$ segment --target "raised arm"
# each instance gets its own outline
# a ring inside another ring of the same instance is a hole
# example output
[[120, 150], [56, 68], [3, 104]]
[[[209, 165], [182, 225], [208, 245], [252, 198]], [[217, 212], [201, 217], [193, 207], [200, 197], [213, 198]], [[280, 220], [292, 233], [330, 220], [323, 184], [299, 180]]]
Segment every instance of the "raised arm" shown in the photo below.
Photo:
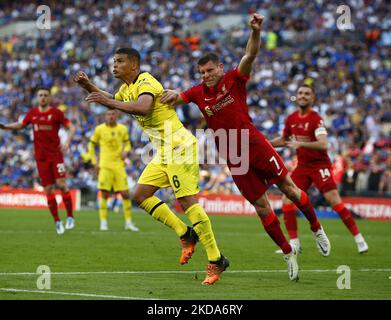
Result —
[[245, 54], [242, 58], [238, 67], [239, 74], [247, 76], [250, 75], [252, 67], [253, 62], [257, 55], [260, 48], [261, 42], [260, 33], [262, 28], [262, 24], [264, 17], [258, 14], [253, 14], [249, 24], [252, 30], [249, 39], [247, 43]]
[[108, 98], [113, 98], [113, 95], [110, 93], [100, 89], [90, 80], [86, 73], [82, 72], [83, 71], [78, 71], [75, 75], [73, 79], [79, 86], [86, 90], [90, 93], [95, 92], [99, 92], [101, 93]]

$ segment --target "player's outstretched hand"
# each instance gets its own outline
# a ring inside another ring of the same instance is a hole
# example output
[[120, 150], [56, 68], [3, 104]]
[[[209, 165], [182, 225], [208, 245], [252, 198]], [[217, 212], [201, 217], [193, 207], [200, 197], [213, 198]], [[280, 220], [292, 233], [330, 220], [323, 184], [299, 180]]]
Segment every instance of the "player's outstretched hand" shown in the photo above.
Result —
[[0, 123], [0, 129], [6, 129], [5, 125]]
[[161, 102], [165, 104], [173, 104], [176, 102], [179, 95], [179, 94], [177, 91], [168, 89], [165, 89], [161, 97]]
[[250, 21], [250, 27], [255, 31], [261, 31], [262, 27], [263, 19], [264, 21], [264, 16], [254, 13]]
[[89, 84], [90, 84], [90, 80], [86, 73], [82, 72], [83, 71], [78, 71], [75, 75], [73, 79], [74, 81], [84, 88]]
[[105, 95], [100, 92], [92, 92], [87, 96], [85, 100], [91, 103], [93, 102], [95, 103], [99, 103], [103, 105], [107, 106], [109, 100]]

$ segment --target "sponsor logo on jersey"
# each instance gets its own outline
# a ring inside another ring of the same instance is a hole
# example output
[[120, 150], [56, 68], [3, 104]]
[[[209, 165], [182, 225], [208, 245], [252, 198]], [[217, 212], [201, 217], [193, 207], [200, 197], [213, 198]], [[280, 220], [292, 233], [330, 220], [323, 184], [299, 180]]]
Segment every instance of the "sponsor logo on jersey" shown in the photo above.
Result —
[[35, 124], [34, 127], [34, 131], [49, 131], [53, 129], [52, 125], [47, 125]]
[[205, 106], [205, 110], [206, 114], [210, 117], [213, 116], [213, 112], [209, 106], [207, 106], [206, 108]]
[[205, 111], [209, 117], [213, 116], [215, 114], [221, 110], [221, 109], [230, 104], [234, 102], [234, 98], [230, 95], [229, 95], [223, 99], [224, 100], [219, 101], [216, 105], [210, 106], [205, 107]]
[[222, 87], [222, 92], [218, 93], [216, 99], [217, 100], [221, 99], [226, 93], [227, 91], [225, 87], [225, 83]]

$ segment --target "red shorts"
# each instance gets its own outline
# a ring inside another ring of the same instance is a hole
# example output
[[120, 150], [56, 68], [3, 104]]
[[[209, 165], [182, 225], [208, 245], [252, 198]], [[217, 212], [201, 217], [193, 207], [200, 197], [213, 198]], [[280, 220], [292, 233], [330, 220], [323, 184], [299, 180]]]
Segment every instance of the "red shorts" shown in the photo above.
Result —
[[43, 161], [37, 161], [37, 167], [38, 171], [41, 181], [42, 186], [54, 185], [55, 184], [57, 179], [64, 178], [66, 177], [66, 171], [63, 159], [57, 159], [59, 160]]
[[337, 188], [335, 181], [332, 174], [332, 170], [331, 166], [327, 165], [321, 165], [318, 167], [313, 167], [311, 168], [307, 167], [299, 166], [292, 172], [291, 177], [294, 182], [301, 190], [306, 191], [313, 183], [320, 192], [324, 193]]
[[[249, 169], [246, 173], [239, 175], [232, 174], [232, 178], [244, 197], [250, 202], [252, 203], [262, 196], [271, 185], [286, 177], [288, 171], [285, 166], [282, 159], [276, 151], [270, 144], [269, 142], [265, 141], [265, 143], [258, 144], [250, 148], [249, 159], [250, 157], [249, 165]], [[232, 169], [229, 165], [231, 171], [232, 173]]]

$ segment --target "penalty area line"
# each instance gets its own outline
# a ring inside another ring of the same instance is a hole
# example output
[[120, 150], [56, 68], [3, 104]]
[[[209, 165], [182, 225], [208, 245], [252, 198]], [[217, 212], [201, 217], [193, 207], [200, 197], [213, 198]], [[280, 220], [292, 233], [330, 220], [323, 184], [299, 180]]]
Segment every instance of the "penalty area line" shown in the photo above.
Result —
[[24, 289], [8, 288], [0, 288], [0, 292], [19, 293], [29, 293], [50, 294], [56, 295], [73, 296], [87, 297], [94, 298], [117, 299], [130, 300], [160, 300], [162, 299], [148, 298], [133, 297], [121, 296], [110, 295], [94, 294], [83, 293], [61, 292], [54, 291], [36, 290], [28, 290]]

